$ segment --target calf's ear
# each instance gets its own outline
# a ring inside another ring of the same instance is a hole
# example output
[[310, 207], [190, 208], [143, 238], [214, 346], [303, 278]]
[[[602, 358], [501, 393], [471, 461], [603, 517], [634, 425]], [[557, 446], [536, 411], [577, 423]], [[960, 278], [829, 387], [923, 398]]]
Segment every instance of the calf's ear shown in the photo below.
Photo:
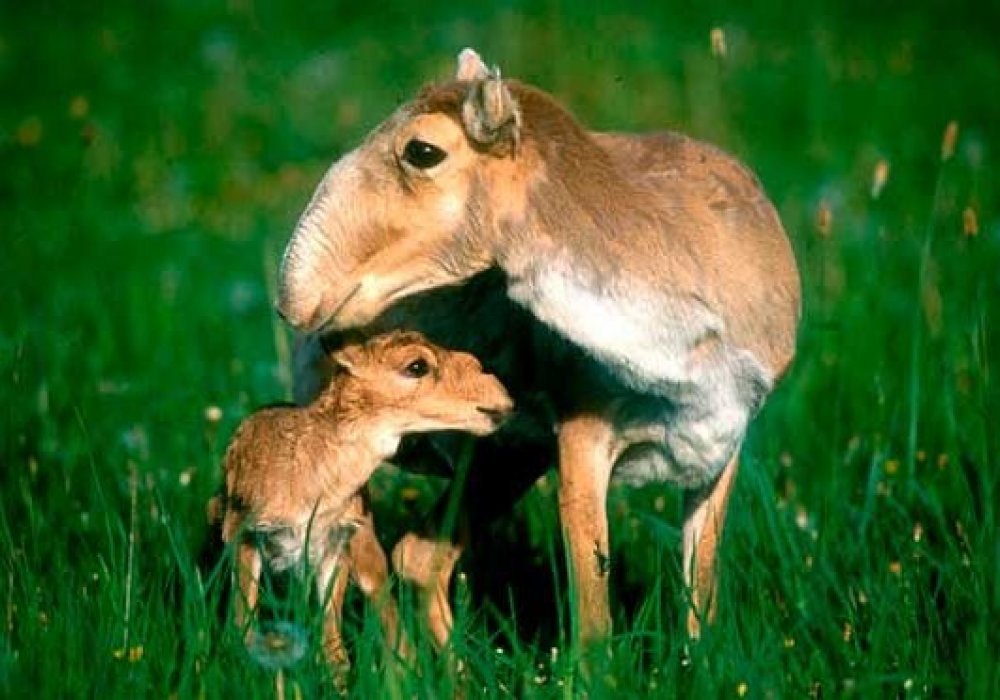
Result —
[[462, 118], [465, 129], [470, 139], [484, 149], [502, 156], [516, 150], [520, 140], [521, 116], [519, 106], [501, 77], [499, 68], [495, 67], [485, 78], [474, 80], [469, 87], [462, 108]]
[[333, 362], [341, 371], [345, 371], [350, 374], [354, 374], [358, 363], [362, 358], [363, 350], [356, 345], [348, 345], [332, 353], [329, 357]]

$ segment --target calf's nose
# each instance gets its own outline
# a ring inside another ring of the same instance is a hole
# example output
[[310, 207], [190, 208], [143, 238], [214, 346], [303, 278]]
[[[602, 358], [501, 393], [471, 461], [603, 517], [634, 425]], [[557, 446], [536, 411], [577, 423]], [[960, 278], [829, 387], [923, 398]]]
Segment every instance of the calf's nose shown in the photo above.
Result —
[[478, 406], [477, 410], [488, 417], [494, 426], [500, 426], [511, 414], [511, 408], [504, 408], [488, 407]]

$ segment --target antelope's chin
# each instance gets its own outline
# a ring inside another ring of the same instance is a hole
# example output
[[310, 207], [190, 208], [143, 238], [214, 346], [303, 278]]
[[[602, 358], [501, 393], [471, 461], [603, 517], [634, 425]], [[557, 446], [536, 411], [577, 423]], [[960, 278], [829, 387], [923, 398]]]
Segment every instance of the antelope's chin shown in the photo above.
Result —
[[358, 282], [344, 294], [333, 297], [324, 295], [315, 309], [309, 322], [307, 330], [311, 332], [322, 331], [343, 331], [367, 325], [385, 308], [385, 303], [366, 294], [363, 283]]
[[358, 282], [338, 303], [323, 303], [317, 311], [317, 329], [343, 331], [371, 325], [390, 307], [397, 302], [434, 286], [430, 281], [412, 282], [389, 287], [384, 279], [367, 277]]
[[317, 323], [312, 330], [333, 331], [346, 331], [367, 326], [373, 322], [385, 307], [385, 304], [375, 305], [351, 303], [347, 302], [337, 306], [329, 305], [319, 310], [315, 319]]

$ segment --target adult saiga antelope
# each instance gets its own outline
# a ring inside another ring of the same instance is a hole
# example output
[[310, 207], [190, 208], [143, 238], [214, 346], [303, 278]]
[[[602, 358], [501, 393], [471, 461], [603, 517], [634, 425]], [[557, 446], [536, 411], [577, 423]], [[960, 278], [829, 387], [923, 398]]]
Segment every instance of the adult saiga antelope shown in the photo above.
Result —
[[[490, 439], [470, 478], [471, 516], [499, 510], [498, 501], [511, 501], [546, 468], [552, 447], [558, 456], [560, 514], [575, 584], [579, 641], [591, 642], [609, 634], [606, 495], [612, 479], [633, 484], [669, 482], [687, 491], [682, 553], [691, 601], [686, 624], [693, 637], [714, 614], [717, 552], [740, 447], [749, 423], [792, 360], [800, 311], [800, 283], [792, 251], [775, 210], [752, 173], [737, 160], [714, 147], [675, 133], [626, 134], [589, 132], [547, 93], [490, 71], [473, 50], [460, 53], [455, 80], [426, 87], [330, 168], [301, 217], [283, 256], [277, 310], [295, 327], [307, 333], [305, 357], [321, 333], [358, 328], [413, 327], [442, 344], [472, 352], [503, 381], [527, 416]], [[447, 637], [447, 569], [435, 582], [412, 574], [435, 592], [438, 642]], [[310, 384], [308, 371], [299, 375], [300, 388]], [[393, 557], [408, 575], [405, 555]]]

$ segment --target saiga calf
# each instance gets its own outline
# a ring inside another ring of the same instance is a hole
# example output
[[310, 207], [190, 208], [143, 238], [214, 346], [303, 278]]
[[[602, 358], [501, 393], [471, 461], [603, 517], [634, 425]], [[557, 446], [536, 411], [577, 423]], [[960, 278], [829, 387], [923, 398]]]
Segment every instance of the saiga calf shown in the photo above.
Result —
[[348, 663], [340, 635], [340, 619], [348, 572], [367, 597], [380, 607], [383, 626], [391, 645], [400, 642], [397, 609], [387, 590], [387, 564], [360, 492], [376, 468], [395, 453], [403, 435], [453, 429], [483, 436], [495, 431], [513, 407], [509, 395], [495, 377], [485, 374], [475, 357], [433, 346], [414, 333], [393, 333], [341, 349], [331, 357], [336, 369], [329, 383], [309, 406], [299, 408], [287, 406], [262, 409], [245, 419], [235, 433], [224, 457], [225, 492], [209, 506], [221, 519], [223, 541], [235, 545], [237, 594], [235, 619], [249, 645], [255, 635], [250, 617], [257, 603], [259, 579], [264, 565], [274, 570], [315, 571], [317, 595], [324, 604], [324, 652], [331, 665], [342, 668]]

